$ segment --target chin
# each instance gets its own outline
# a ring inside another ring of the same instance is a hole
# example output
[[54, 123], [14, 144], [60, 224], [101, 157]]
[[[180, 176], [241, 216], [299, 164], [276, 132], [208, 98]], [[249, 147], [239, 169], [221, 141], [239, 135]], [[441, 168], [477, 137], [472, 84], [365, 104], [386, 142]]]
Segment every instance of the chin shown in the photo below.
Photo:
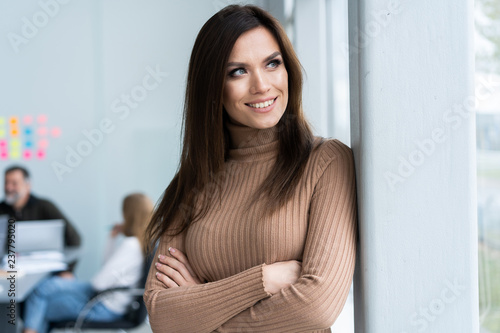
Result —
[[15, 196], [6, 196], [4, 200], [7, 204], [12, 206], [13, 205], [18, 201], [18, 198]]
[[261, 121], [257, 121], [252, 124], [251, 127], [258, 129], [266, 129], [271, 128], [277, 125], [279, 121], [279, 119], [275, 119], [277, 120]]
[[275, 109], [267, 114], [261, 114], [259, 115], [252, 112], [248, 112], [247, 110], [243, 110], [238, 117], [233, 117], [228, 113], [232, 123], [242, 126], [250, 127], [256, 129], [266, 129], [271, 128], [277, 125], [282, 116], [283, 116], [284, 112], [275, 112]]
[[282, 117], [284, 112], [283, 113], [266, 115], [268, 116], [267, 117], [257, 118], [253, 123], [253, 127], [260, 129], [264, 129], [271, 128], [277, 125]]

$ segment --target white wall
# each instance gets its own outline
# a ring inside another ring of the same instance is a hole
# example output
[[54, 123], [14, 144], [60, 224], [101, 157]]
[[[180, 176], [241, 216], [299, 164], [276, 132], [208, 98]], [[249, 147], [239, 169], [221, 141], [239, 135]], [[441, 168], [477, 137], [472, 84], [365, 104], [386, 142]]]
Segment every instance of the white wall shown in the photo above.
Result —
[[[151, 0], [145, 1], [91, 0], [83, 1], [29, 0], [18, 2], [2, 0], [0, 4], [0, 84], [0, 117], [7, 119], [12, 116], [47, 115], [49, 125], [61, 127], [62, 135], [58, 138], [51, 138], [45, 159], [0, 160], [0, 171], [15, 162], [27, 166], [32, 173], [34, 193], [52, 199], [77, 227], [84, 239], [83, 255], [76, 271], [81, 278], [88, 279], [99, 268], [102, 249], [110, 226], [121, 219], [121, 199], [132, 191], [142, 191], [156, 201], [174, 174], [178, 164], [182, 107], [187, 68], [191, 49], [198, 31], [206, 20], [231, 1], [171, 1]], [[159, 77], [160, 82], [149, 79], [146, 84], [151, 90], [125, 117], [124, 103], [119, 101], [122, 95], [134, 93], [139, 100], [144, 78], [148, 75], [148, 69], [168, 73], [168, 77]], [[42, 24], [37, 33], [31, 33], [26, 27], [23, 36], [24, 17], [33, 24], [33, 15]], [[79, 161], [73, 157], [67, 162], [68, 148], [90, 153]], [[8, 33], [15, 33], [26, 42], [13, 47]], [[107, 122], [105, 128], [109, 133], [96, 134], [102, 121]], [[93, 133], [94, 144], [84, 142], [91, 142], [82, 131]], [[46, 14], [41, 6], [45, 6], [52, 16]], [[58, 163], [58, 172], [54, 171], [54, 162]], [[47, 22], [42, 22], [45, 14]]]
[[[100, 204], [102, 197], [99, 187], [101, 176], [97, 171], [103, 155], [99, 149], [92, 153], [79, 168], [59, 182], [50, 166], [50, 161], [60, 159], [64, 156], [65, 145], [74, 145], [81, 137], [80, 130], [92, 127], [99, 112], [96, 108], [98, 101], [96, 92], [101, 91], [97, 69], [98, 53], [95, 41], [98, 8], [95, 2], [74, 2], [59, 6], [58, 12], [53, 8], [54, 16], [49, 18], [47, 24], [36, 33], [29, 30], [23, 19], [33, 22], [33, 16], [43, 19], [43, 12], [37, 1], [9, 2], [3, 0], [0, 4], [0, 21], [4, 24], [0, 25], [1, 74], [0, 88], [3, 93], [0, 103], [1, 116], [7, 117], [46, 114], [48, 118], [48, 124], [62, 128], [62, 137], [50, 140], [45, 159], [28, 161], [11, 159], [7, 161], [0, 161], [2, 170], [12, 163], [20, 163], [28, 167], [32, 174], [34, 193], [53, 199], [84, 236], [86, 248], [90, 247], [90, 234], [99, 229], [99, 225], [107, 223]], [[26, 38], [26, 43], [12, 45], [7, 37], [10, 32]], [[86, 257], [79, 268], [94, 269], [96, 257]]]

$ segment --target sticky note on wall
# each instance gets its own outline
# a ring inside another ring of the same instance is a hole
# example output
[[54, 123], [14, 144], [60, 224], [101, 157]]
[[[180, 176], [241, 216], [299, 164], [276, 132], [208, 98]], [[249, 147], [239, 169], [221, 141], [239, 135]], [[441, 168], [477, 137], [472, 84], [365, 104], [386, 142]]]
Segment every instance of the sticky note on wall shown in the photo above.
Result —
[[13, 115], [8, 117], [4, 117], [0, 116], [0, 160], [42, 160], [46, 158], [51, 140], [59, 138], [62, 134], [61, 128], [57, 126], [51, 126], [48, 115], [42, 114], [38, 115], [31, 115], [17, 116]]

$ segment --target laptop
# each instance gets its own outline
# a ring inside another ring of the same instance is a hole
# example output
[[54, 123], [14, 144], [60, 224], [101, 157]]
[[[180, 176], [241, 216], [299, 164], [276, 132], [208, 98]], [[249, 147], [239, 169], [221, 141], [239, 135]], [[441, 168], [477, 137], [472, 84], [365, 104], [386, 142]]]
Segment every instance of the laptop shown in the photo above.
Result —
[[25, 221], [17, 221], [15, 228], [15, 251], [19, 253], [24, 253], [36, 251], [57, 251], [62, 252], [64, 249], [64, 221], [59, 219], [57, 220], [47, 220]]

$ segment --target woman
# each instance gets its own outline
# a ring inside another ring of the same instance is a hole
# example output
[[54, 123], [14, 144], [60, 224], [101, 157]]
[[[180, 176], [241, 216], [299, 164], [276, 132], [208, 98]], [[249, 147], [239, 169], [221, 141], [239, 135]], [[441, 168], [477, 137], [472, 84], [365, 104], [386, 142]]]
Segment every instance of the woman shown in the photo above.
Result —
[[[153, 210], [153, 205], [150, 199], [144, 195], [138, 193], [129, 195], [124, 199], [122, 208], [124, 223], [114, 227], [111, 233], [111, 240], [106, 248], [103, 267], [94, 277], [91, 283], [78, 280], [73, 276], [53, 276], [40, 283], [26, 301], [24, 314], [25, 322], [24, 333], [42, 333], [47, 332], [49, 322], [68, 320], [76, 320], [80, 312], [86, 304], [97, 292], [115, 287], [135, 287], [139, 281], [143, 272], [144, 250], [144, 232]], [[133, 297], [123, 292], [114, 292], [93, 307], [86, 316], [86, 320], [95, 321], [113, 321], [122, 317]], [[118, 247], [113, 247], [117, 233], [122, 233], [125, 237]]]
[[183, 149], [179, 170], [167, 188], [147, 230], [147, 237], [151, 245], [159, 239], [158, 262], [151, 268], [146, 286], [145, 299], [153, 332], [327, 332], [341, 311], [351, 284], [355, 259], [356, 222], [355, 175], [351, 150], [340, 142], [313, 137], [302, 112], [301, 100], [302, 88], [301, 68], [290, 42], [279, 23], [265, 11], [253, 6], [233, 6], [225, 8], [208, 20], [197, 37], [190, 60], [185, 103]]

